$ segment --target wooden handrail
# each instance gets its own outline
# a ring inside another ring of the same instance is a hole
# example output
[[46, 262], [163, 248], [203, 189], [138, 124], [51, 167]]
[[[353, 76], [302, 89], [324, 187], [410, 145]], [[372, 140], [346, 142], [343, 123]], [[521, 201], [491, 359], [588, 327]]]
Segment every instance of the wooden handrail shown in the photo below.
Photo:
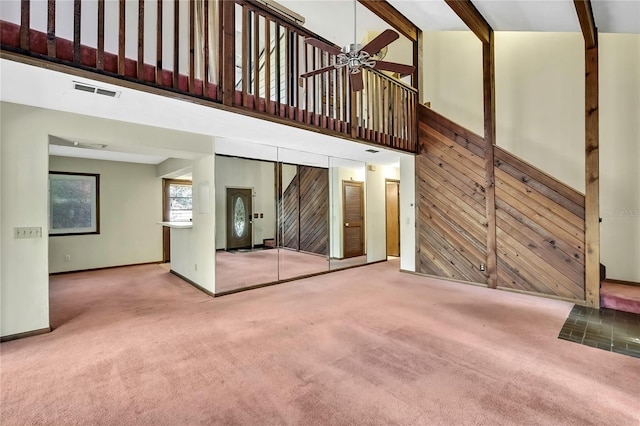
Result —
[[[21, 0], [21, 19], [17, 22], [4, 22], [2, 48], [18, 53], [186, 95], [193, 96], [254, 112], [319, 128], [329, 133], [348, 135], [367, 141], [406, 151], [415, 152], [417, 137], [417, 89], [382, 72], [367, 69], [362, 72], [367, 84], [363, 91], [351, 92], [348, 69], [334, 69], [312, 77], [300, 78], [301, 74], [335, 63], [336, 57], [304, 42], [306, 38], [311, 37], [332, 45], [329, 41], [254, 0], [193, 0], [188, 2], [162, 0], [152, 7], [140, 0], [135, 5], [123, 0], [114, 3], [98, 0], [97, 15], [81, 13], [81, 0], [74, 0], [72, 12], [67, 13], [68, 8], [57, 8], [57, 0], [47, 0], [47, 8], [34, 8], [45, 15], [34, 19], [30, 0]], [[31, 28], [32, 21], [41, 22], [42, 18], [47, 22], [46, 33]], [[105, 40], [116, 40], [114, 51], [105, 51]], [[236, 45], [241, 47], [241, 63], [236, 64]], [[236, 13], [242, 12], [241, 27], [236, 29]], [[96, 30], [90, 42], [86, 38], [87, 29]], [[71, 40], [60, 38], [61, 33], [72, 34]], [[208, 38], [217, 34], [215, 46]], [[236, 65], [241, 68], [241, 78], [236, 73]], [[134, 31], [126, 25], [138, 26]], [[137, 9], [137, 18], [130, 13]], [[242, 39], [235, 40], [239, 32]]]

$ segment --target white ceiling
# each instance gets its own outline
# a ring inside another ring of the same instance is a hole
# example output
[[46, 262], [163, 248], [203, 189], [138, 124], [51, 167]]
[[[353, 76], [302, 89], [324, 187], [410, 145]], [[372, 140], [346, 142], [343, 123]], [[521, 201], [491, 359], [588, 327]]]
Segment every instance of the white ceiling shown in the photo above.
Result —
[[[495, 31], [538, 31], [561, 32], [579, 32], [580, 29], [573, 0], [471, 0], [474, 5]], [[466, 26], [443, 0], [386, 0], [424, 31], [454, 31], [467, 30]], [[600, 33], [640, 33], [640, 0], [592, 0], [595, 23]]]

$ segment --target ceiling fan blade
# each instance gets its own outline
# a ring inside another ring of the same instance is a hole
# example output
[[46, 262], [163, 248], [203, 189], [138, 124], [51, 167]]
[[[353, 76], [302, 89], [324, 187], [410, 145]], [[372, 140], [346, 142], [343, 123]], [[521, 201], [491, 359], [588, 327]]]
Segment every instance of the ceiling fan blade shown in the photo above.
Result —
[[379, 52], [383, 48], [399, 38], [399, 34], [393, 30], [387, 29], [364, 46], [361, 50], [362, 50], [368, 53], [372, 56]]
[[338, 55], [343, 52], [337, 47], [333, 46], [314, 38], [306, 38], [305, 43], [318, 48], [329, 53], [337, 56]]
[[319, 69], [308, 72], [304, 74], [301, 74], [300, 77], [304, 78], [309, 77], [325, 72], [330, 71], [335, 69], [336, 68], [332, 65], [330, 66], [324, 67]]
[[350, 75], [350, 82], [352, 91], [359, 91], [363, 90], [364, 86], [362, 74], [362, 72], [360, 72], [353, 74], [352, 72]]
[[391, 62], [382, 61], [376, 60], [374, 68], [380, 70], [393, 72], [398, 73], [402, 76], [409, 75], [415, 71], [415, 67], [408, 65]]

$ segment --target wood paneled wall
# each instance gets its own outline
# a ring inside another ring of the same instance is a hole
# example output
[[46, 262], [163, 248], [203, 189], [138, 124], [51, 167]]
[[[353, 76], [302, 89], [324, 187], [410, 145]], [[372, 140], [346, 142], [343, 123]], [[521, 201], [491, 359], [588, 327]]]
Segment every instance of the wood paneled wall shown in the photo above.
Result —
[[298, 166], [297, 174], [282, 195], [282, 213], [280, 223], [283, 246], [289, 248], [301, 251], [325, 255], [328, 253], [328, 240], [329, 182], [327, 169], [304, 166]]
[[[543, 294], [584, 301], [584, 195], [565, 185], [499, 147], [494, 147], [496, 234], [498, 261], [498, 287]], [[487, 260], [487, 226], [485, 188], [485, 155], [483, 139], [429, 109], [420, 107], [419, 152], [417, 161], [418, 237], [418, 272], [448, 278], [485, 284], [488, 278], [480, 268]]]
[[484, 151], [482, 138], [467, 131], [425, 107], [421, 107], [419, 119], [419, 154], [417, 159], [418, 247], [418, 272], [437, 276], [478, 283], [486, 283], [486, 276], [480, 269], [480, 264], [486, 263], [487, 222], [485, 209], [484, 172]]
[[495, 152], [496, 210], [496, 227], [498, 254], [498, 286], [580, 300], [584, 300], [584, 230], [584, 196], [496, 146]]

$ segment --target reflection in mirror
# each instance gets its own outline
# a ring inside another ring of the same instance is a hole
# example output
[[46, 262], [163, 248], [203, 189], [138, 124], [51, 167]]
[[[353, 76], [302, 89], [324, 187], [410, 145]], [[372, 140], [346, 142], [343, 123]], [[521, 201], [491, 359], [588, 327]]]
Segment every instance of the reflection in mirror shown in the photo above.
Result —
[[365, 206], [366, 189], [365, 176], [365, 163], [362, 162], [331, 157], [329, 161], [331, 222], [330, 229], [330, 269], [333, 270], [367, 263], [366, 249]]
[[278, 152], [278, 165], [277, 169], [279, 218], [279, 276], [280, 280], [327, 271], [328, 267], [327, 257], [329, 250], [329, 186], [328, 157], [280, 148]]
[[216, 154], [215, 174], [216, 186], [216, 293], [220, 293], [266, 283], [278, 281], [278, 262], [276, 246], [276, 161], [277, 155], [276, 148], [261, 148], [262, 160], [241, 158]]

